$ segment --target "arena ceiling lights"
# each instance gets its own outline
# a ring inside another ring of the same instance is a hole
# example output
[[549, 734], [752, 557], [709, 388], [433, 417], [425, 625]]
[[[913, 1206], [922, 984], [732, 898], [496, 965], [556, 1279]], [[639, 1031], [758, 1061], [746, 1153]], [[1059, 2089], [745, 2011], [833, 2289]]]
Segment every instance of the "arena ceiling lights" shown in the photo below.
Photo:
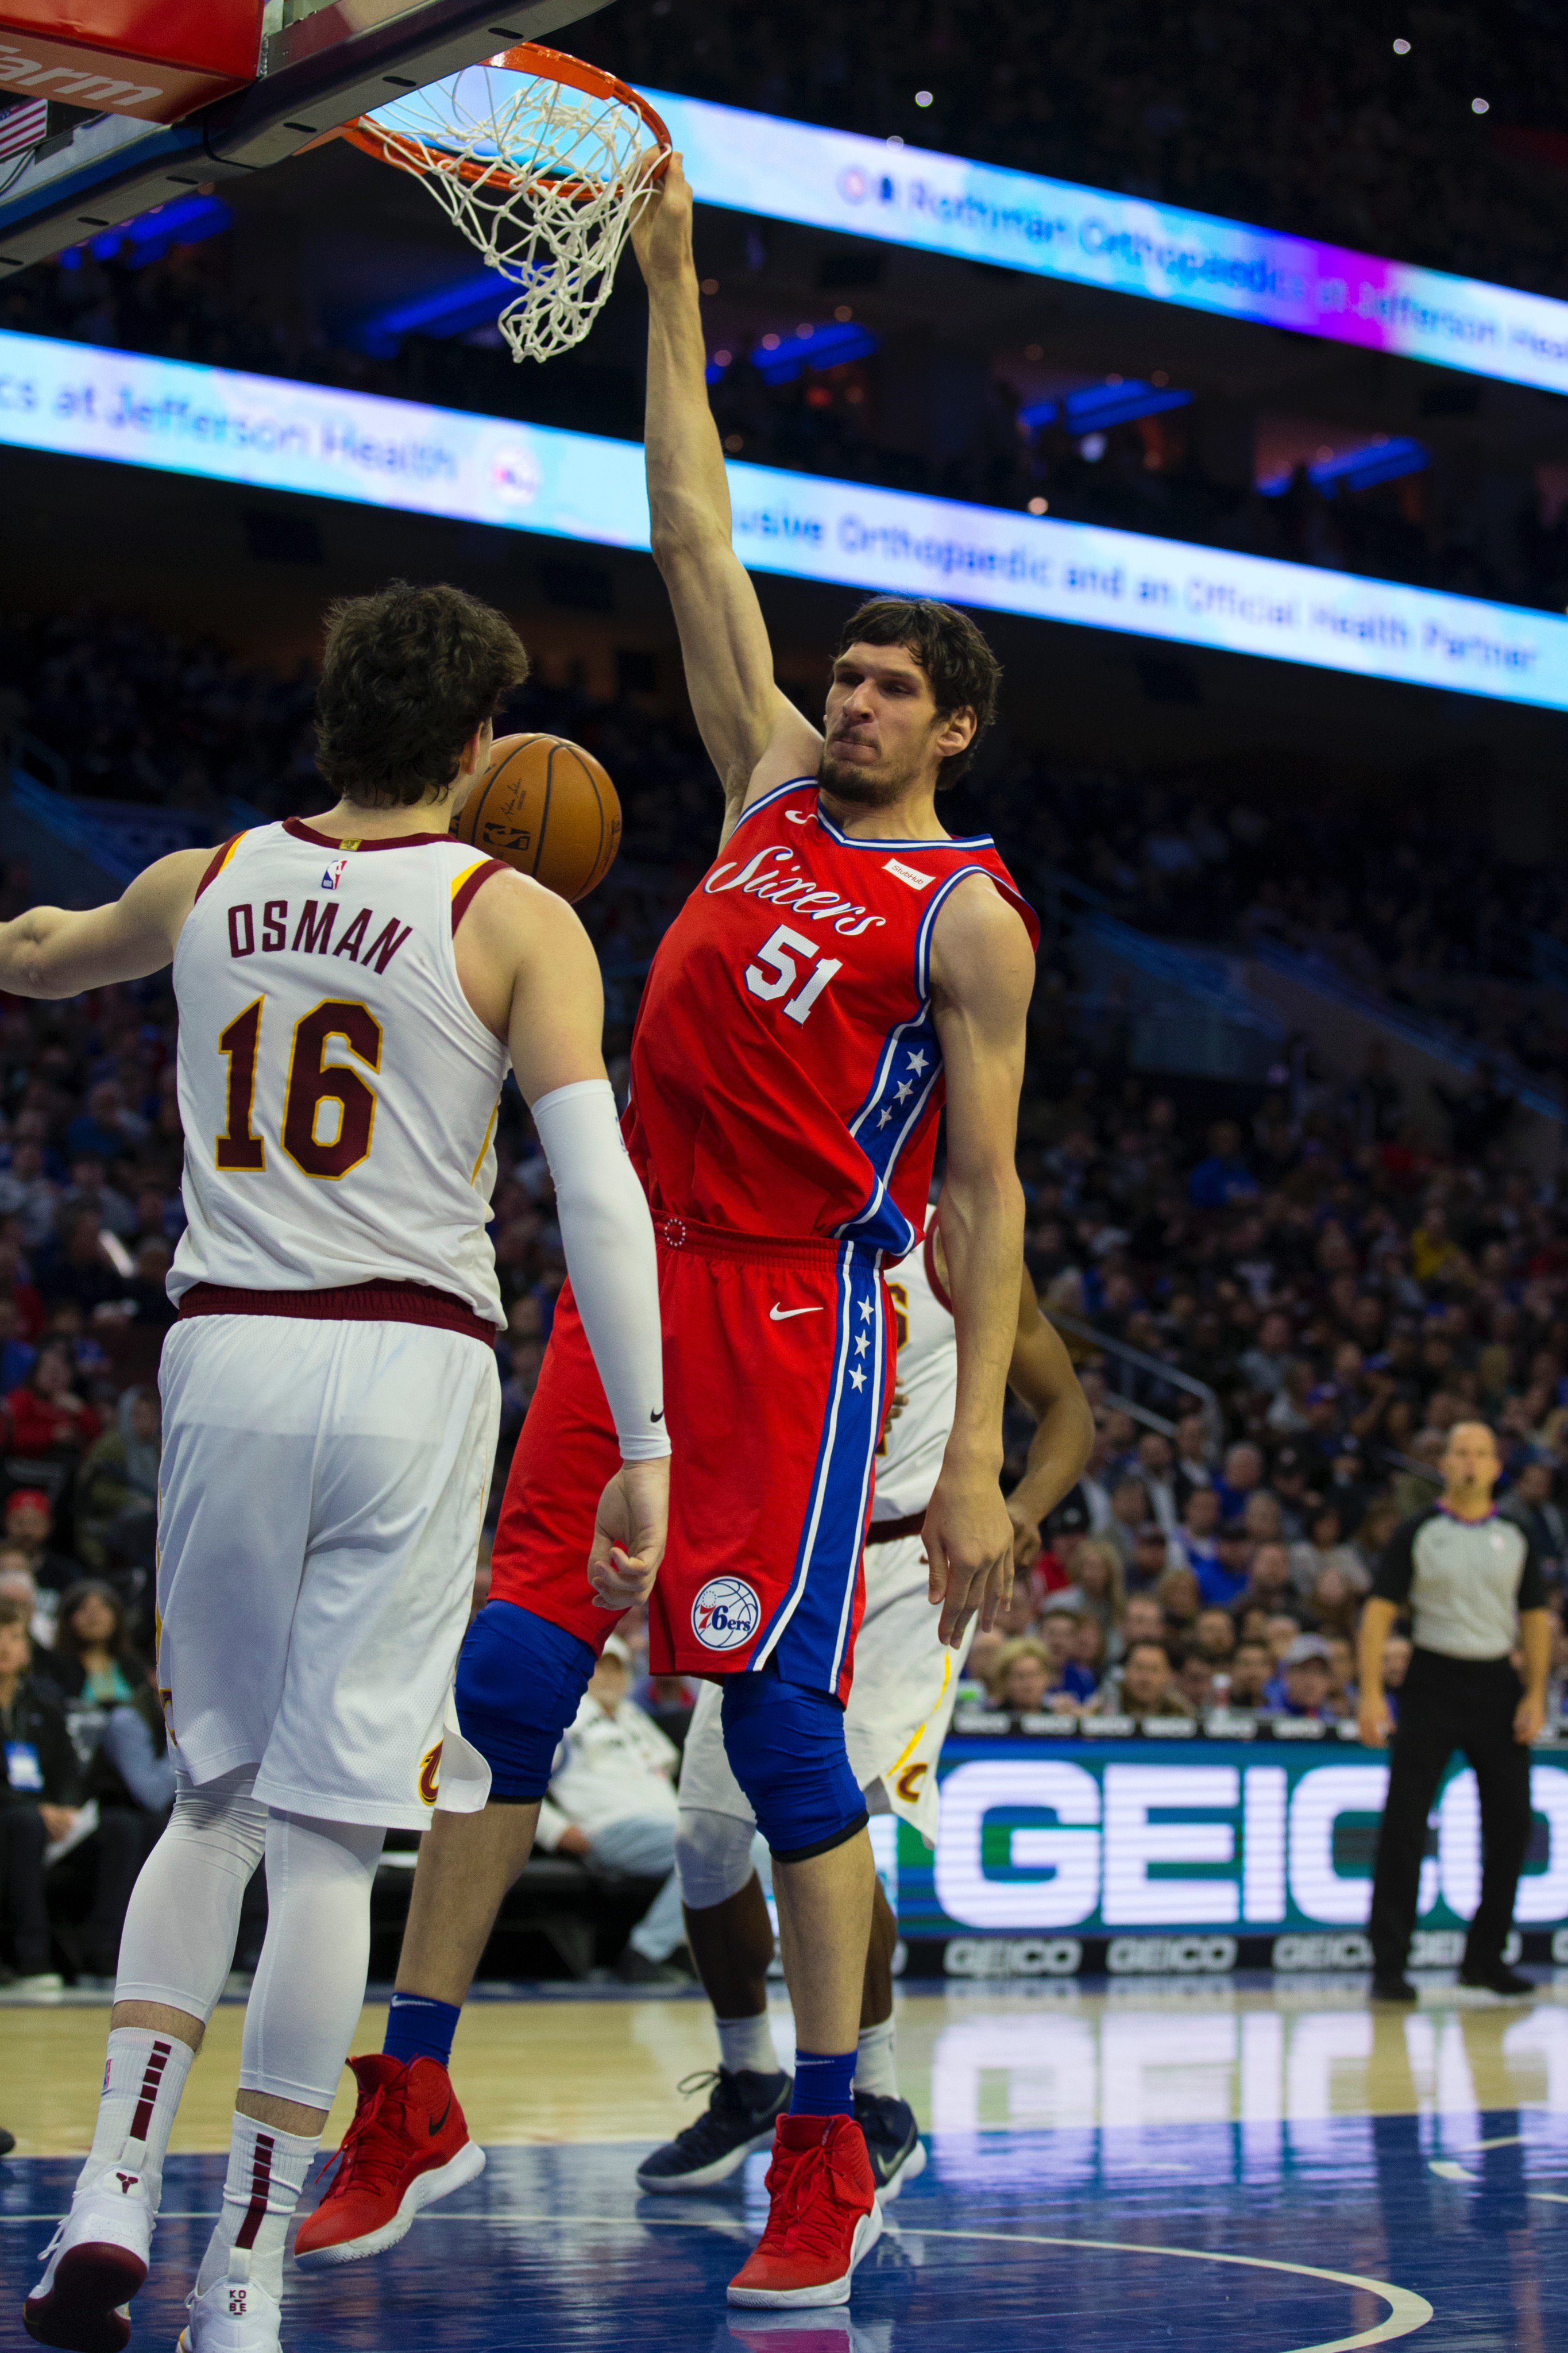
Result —
[[[729, 467], [737, 550], [751, 568], [851, 587], [948, 596], [969, 606], [1568, 712], [1568, 617], [1150, 536], [736, 463]], [[0, 332], [0, 443], [645, 551], [650, 543], [641, 445], [50, 339]]]
[[666, 121], [699, 200], [743, 212], [993, 264], [1403, 355], [1470, 374], [1568, 393], [1568, 303], [1144, 200], [847, 132], [822, 129], [652, 90], [644, 92]]

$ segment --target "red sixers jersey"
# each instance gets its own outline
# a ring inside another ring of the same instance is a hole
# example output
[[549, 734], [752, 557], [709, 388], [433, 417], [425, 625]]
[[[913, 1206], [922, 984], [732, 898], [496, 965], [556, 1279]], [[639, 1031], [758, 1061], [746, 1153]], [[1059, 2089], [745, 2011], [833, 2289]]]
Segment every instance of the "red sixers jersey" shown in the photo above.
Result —
[[967, 874], [989, 874], [1038, 944], [1038, 924], [989, 839], [898, 841], [846, 836], [820, 808], [816, 781], [802, 777], [754, 801], [658, 946], [634, 1033], [626, 1144], [657, 1217], [676, 1216], [743, 1233], [856, 1240], [900, 1257], [914, 1243], [923, 1222], [943, 1090], [942, 1060], [930, 1005], [931, 944], [936, 917], [948, 894]]

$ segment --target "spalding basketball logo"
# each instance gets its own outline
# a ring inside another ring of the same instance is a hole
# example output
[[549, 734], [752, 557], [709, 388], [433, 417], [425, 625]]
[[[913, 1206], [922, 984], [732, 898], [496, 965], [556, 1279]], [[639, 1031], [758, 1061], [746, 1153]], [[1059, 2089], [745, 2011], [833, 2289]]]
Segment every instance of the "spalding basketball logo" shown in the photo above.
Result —
[[418, 1796], [424, 1804], [432, 1808], [436, 1805], [438, 1792], [439, 1770], [443, 1744], [438, 1741], [422, 1760], [417, 1781]]
[[748, 1583], [735, 1577], [722, 1577], [710, 1580], [699, 1592], [693, 1603], [691, 1621], [694, 1635], [705, 1647], [717, 1651], [731, 1651], [750, 1642], [760, 1623], [760, 1601]]
[[895, 1785], [898, 1794], [906, 1804], [914, 1805], [918, 1800], [921, 1788], [930, 1769], [928, 1762], [921, 1762], [906, 1767], [899, 1775]]

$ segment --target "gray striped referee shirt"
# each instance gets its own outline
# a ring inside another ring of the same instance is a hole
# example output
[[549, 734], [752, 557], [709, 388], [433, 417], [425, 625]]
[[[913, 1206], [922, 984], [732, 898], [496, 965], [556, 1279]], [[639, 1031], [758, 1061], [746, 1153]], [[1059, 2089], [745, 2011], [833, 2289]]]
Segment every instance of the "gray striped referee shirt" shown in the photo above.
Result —
[[1373, 1595], [1410, 1610], [1415, 1648], [1469, 1662], [1493, 1662], [1508, 1656], [1518, 1640], [1519, 1612], [1546, 1607], [1546, 1593], [1540, 1561], [1524, 1529], [1495, 1510], [1478, 1522], [1463, 1521], [1440, 1503], [1400, 1525], [1385, 1549], [1372, 1587]]

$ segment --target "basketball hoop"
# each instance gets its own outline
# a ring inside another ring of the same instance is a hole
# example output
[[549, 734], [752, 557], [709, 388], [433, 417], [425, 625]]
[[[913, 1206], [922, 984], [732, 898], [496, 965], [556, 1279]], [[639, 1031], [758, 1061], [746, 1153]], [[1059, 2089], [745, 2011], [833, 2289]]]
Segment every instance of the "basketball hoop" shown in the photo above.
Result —
[[[660, 116], [634, 90], [612, 75], [541, 45], [526, 43], [346, 123], [342, 134], [367, 153], [420, 180], [490, 268], [522, 290], [497, 321], [515, 359], [547, 360], [582, 341], [608, 296], [623, 244], [671, 147]], [[662, 157], [652, 172], [637, 173], [637, 157], [652, 144]]]

